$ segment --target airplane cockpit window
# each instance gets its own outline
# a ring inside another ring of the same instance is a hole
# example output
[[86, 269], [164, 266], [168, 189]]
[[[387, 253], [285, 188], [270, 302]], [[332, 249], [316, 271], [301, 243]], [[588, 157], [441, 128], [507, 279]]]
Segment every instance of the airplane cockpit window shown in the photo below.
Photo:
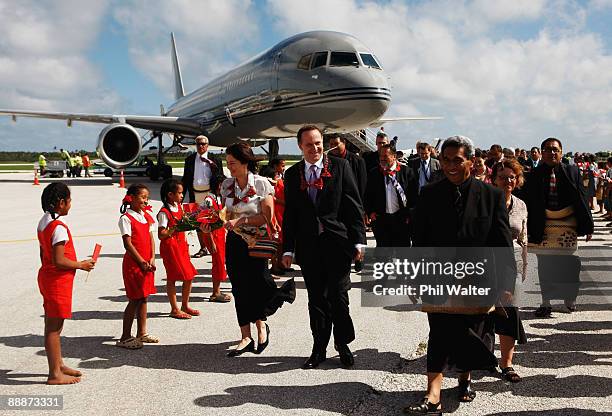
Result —
[[318, 67], [325, 66], [327, 62], [327, 52], [316, 52], [313, 57], [311, 69], [317, 68]]
[[355, 53], [349, 52], [331, 52], [330, 66], [359, 66], [359, 62]]
[[380, 65], [377, 62], [373, 55], [364, 53], [361, 53], [360, 55], [364, 65], [367, 66], [379, 69], [381, 69]]
[[307, 70], [309, 69], [311, 60], [312, 54], [310, 54], [303, 56], [299, 61], [297, 67], [298, 69]]

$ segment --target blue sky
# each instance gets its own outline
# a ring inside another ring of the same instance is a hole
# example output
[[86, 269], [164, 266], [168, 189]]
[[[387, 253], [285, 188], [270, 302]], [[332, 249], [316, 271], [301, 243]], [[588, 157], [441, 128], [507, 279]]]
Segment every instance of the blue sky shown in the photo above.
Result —
[[[159, 105], [172, 103], [172, 82], [168, 32], [175, 31], [186, 91], [190, 91], [251, 56], [293, 34], [314, 29], [336, 30], [354, 34], [376, 53], [391, 78], [393, 101], [389, 116], [443, 115], [444, 121], [388, 124], [385, 130], [400, 137], [400, 148], [410, 148], [416, 140], [462, 134], [471, 137], [480, 148], [497, 142], [507, 146], [531, 147], [550, 135], [563, 139], [566, 150], [583, 151], [612, 150], [612, 0], [573, 1], [565, 0], [473, 0], [397, 1], [311, 0], [246, 0], [208, 1], [170, 0], [162, 2], [140, 0], [81, 2], [71, 1], [39, 2], [34, 0], [18, 2], [0, 1], [0, 108], [123, 114], [159, 114]], [[101, 126], [76, 122], [71, 129], [57, 121], [19, 119], [15, 124], [3, 116], [0, 120], [0, 150], [25, 150], [48, 151], [55, 147], [94, 149]], [[298, 152], [293, 140], [281, 142], [281, 151]]]

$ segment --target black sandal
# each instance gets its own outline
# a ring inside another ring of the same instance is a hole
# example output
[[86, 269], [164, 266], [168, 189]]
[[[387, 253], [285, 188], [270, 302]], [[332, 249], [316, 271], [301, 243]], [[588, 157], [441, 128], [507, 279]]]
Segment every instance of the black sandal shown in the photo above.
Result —
[[459, 390], [458, 400], [461, 402], [472, 402], [476, 396], [476, 391], [471, 388], [471, 380], [469, 379], [467, 380], [459, 380], [458, 388]]
[[431, 403], [427, 397], [425, 397], [417, 404], [408, 406], [403, 409], [404, 414], [412, 414], [431, 415], [442, 416], [441, 402], [435, 403]]
[[501, 368], [501, 373], [502, 379], [513, 383], [520, 382], [522, 379], [516, 372], [512, 367]]
[[198, 251], [198, 252], [193, 255], [192, 254], [192, 258], [200, 258], [206, 256], [208, 253], [206, 249], [204, 248], [203, 248]]

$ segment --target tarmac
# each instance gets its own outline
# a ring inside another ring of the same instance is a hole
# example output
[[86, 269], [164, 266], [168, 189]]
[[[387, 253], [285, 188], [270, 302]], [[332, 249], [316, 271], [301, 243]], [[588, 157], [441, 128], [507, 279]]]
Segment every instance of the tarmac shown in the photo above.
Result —
[[[351, 312], [356, 328], [356, 339], [351, 345], [357, 363], [350, 369], [342, 369], [332, 345], [328, 348], [328, 360], [315, 370], [299, 369], [311, 349], [306, 290], [298, 269], [282, 278], [295, 277], [298, 299], [269, 318], [271, 343], [263, 354], [226, 358], [226, 353], [240, 338], [233, 304], [209, 303], [208, 298], [211, 292], [210, 256], [192, 260], [198, 271], [190, 303], [203, 314], [190, 320], [172, 320], [165, 292], [165, 271], [159, 258], [155, 280], [158, 293], [149, 297], [148, 331], [162, 340], [134, 352], [113, 346], [121, 331], [122, 313], [127, 304], [121, 276], [121, 263], [124, 251], [118, 230], [119, 204], [126, 191], [118, 187], [116, 178], [63, 178], [72, 189], [72, 208], [65, 220], [70, 227], [79, 259], [90, 256], [96, 243], [102, 244], [102, 253], [94, 271], [88, 273], [77, 271], [73, 299], [73, 319], [66, 321], [61, 339], [65, 363], [85, 373], [80, 384], [65, 386], [46, 386], [47, 366], [43, 342], [43, 308], [36, 278], [40, 262], [35, 229], [41, 214], [40, 195], [44, 186], [55, 179], [41, 179], [41, 186], [32, 186], [32, 173], [5, 173], [0, 176], [3, 203], [0, 207], [0, 263], [4, 271], [0, 283], [0, 395], [63, 395], [63, 414], [161, 415], [174, 414], [240, 415], [400, 415], [403, 407], [420, 399], [426, 386], [424, 355], [428, 331], [426, 315], [400, 307], [361, 307], [360, 294], [364, 288], [358, 275], [352, 274]], [[458, 403], [455, 374], [444, 379], [442, 400], [445, 412], [461, 415], [580, 415], [612, 414], [612, 234], [597, 214], [594, 240], [579, 245], [590, 253], [583, 261], [581, 294], [578, 300], [579, 311], [569, 314], [556, 304], [552, 319], [536, 319], [530, 307], [522, 311], [529, 342], [517, 347], [514, 364], [523, 381], [515, 384], [502, 381], [499, 375], [475, 371], [473, 385], [478, 395], [473, 403]], [[154, 213], [160, 208], [159, 183], [127, 176], [127, 184], [142, 181], [150, 187]], [[196, 235], [188, 235], [192, 253], [196, 251]], [[532, 263], [529, 284], [535, 289]], [[375, 246], [373, 236], [369, 235], [368, 246]], [[229, 293], [229, 281], [221, 286]], [[35, 414], [52, 412], [30, 411]]]

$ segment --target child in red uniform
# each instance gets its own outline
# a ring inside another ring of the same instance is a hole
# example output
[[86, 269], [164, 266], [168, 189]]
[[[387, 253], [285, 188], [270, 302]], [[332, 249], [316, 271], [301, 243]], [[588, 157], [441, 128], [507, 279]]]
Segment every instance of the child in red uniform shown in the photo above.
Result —
[[70, 189], [63, 183], [57, 182], [49, 185], [44, 189], [41, 198], [42, 208], [45, 213], [38, 224], [37, 233], [40, 246], [40, 255], [42, 264], [38, 274], [38, 285], [44, 301], [43, 305], [45, 313], [45, 347], [49, 368], [47, 384], [73, 384], [79, 382], [82, 373], [66, 366], [62, 360], [60, 337], [63, 326], [64, 319], [71, 317], [72, 303], [72, 292], [74, 276], [77, 269], [89, 271], [93, 269], [95, 262], [90, 259], [82, 261], [77, 261], [71, 234], [68, 228], [58, 217], [67, 215], [71, 207]]
[[[210, 237], [210, 247], [212, 267], [212, 283], [213, 281], [212, 293], [208, 301], [213, 302], [225, 303], [230, 302], [231, 296], [225, 293], [221, 292], [221, 282], [227, 280], [227, 273], [225, 263], [225, 259], [226, 231], [224, 226], [213, 231], [208, 234], [203, 234]], [[207, 197], [206, 201], [211, 204], [214, 209], [221, 210], [223, 207], [220, 196], [220, 192], [221, 182], [219, 182], [217, 189]]]
[[[148, 205], [149, 189], [144, 184], [133, 184], [128, 189], [120, 210], [122, 214], [119, 225], [126, 253], [124, 254], [122, 267], [124, 284], [129, 302], [124, 312], [123, 323], [123, 333], [116, 345], [123, 348], [132, 349], [142, 348], [143, 343], [158, 343], [159, 339], [148, 334], [146, 328], [147, 306], [147, 297], [157, 292], [154, 284], [155, 258], [155, 243], [153, 233], [157, 227], [154, 220], [148, 211], [152, 208]], [[136, 337], [132, 337], [131, 332], [135, 315], [137, 319], [137, 332]]]
[[[183, 217], [183, 211], [181, 203], [183, 199], [183, 185], [175, 179], [168, 179], [161, 185], [161, 198], [163, 206], [158, 214], [158, 236], [160, 240], [160, 253], [166, 270], [167, 280], [166, 288], [171, 307], [170, 316], [177, 319], [189, 319], [193, 316], [200, 316], [200, 311], [189, 307], [188, 303], [192, 285], [192, 281], [197, 272], [190, 260], [188, 245], [183, 232], [175, 232], [176, 222]], [[177, 304], [175, 281], [182, 281], [182, 305], [180, 311]]]

